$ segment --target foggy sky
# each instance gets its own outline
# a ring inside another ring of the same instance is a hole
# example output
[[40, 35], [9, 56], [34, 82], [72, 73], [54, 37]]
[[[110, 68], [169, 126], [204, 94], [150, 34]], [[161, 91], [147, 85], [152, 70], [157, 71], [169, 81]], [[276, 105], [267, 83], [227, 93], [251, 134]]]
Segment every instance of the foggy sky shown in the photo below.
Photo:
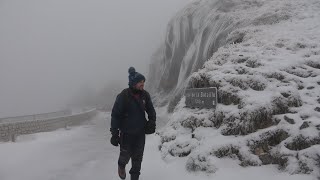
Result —
[[102, 87], [109, 81], [116, 80], [122, 83], [123, 87], [127, 87], [127, 69], [131, 66], [136, 67], [137, 71], [146, 75], [151, 55], [163, 40], [167, 23], [174, 14], [191, 0], [146, 0], [124, 1], [96, 0], [0, 0], [0, 117], [53, 111], [63, 109], [68, 103], [84, 86], [97, 90]]

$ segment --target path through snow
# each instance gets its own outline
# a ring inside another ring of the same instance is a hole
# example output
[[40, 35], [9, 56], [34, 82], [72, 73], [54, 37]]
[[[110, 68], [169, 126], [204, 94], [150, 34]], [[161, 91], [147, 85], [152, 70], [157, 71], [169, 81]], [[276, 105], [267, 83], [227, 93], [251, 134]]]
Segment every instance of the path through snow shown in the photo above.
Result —
[[[110, 113], [99, 113], [91, 122], [86, 125], [78, 127], [73, 127], [69, 130], [62, 129], [57, 131], [20, 136], [16, 143], [0, 143], [0, 180], [87, 180], [91, 179], [96, 180], [118, 180], [117, 171], [118, 148], [114, 147], [109, 143], [110, 135], [109, 131], [110, 117]], [[241, 168], [234, 162], [226, 160], [225, 169], [221, 169], [216, 173], [210, 176], [202, 174], [191, 174], [186, 172], [184, 167], [185, 159], [181, 158], [169, 163], [162, 161], [158, 150], [159, 138], [154, 135], [148, 135], [142, 170], [141, 180], [174, 180], [178, 179], [189, 180], [202, 180], [213, 179], [217, 180], [242, 179], [248, 180], [252, 179], [267, 180], [271, 179], [276, 180], [298, 180], [302, 179], [307, 180], [311, 180], [311, 176], [305, 176], [299, 175], [291, 176], [285, 173], [279, 173], [274, 166]], [[126, 169], [129, 170], [130, 166]]]

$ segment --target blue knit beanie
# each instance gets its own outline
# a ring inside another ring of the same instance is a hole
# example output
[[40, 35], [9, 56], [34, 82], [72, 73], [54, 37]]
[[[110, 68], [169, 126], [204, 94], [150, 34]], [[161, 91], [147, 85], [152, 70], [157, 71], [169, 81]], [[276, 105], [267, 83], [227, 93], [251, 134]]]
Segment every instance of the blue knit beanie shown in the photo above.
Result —
[[129, 84], [128, 82], [129, 87], [133, 87], [134, 86], [139, 82], [143, 80], [144, 81], [145, 81], [145, 77], [141, 74], [137, 72], [136, 71], [134, 67], [130, 67], [128, 71], [129, 75], [128, 77], [129, 79]]

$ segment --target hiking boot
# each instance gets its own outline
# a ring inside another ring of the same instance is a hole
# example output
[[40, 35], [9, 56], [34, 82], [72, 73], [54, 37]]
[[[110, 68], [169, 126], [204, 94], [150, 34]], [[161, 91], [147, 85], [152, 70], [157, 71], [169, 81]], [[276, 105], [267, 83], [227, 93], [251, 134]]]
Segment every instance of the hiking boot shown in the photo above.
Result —
[[118, 174], [120, 178], [124, 180], [126, 177], [126, 172], [125, 168], [120, 168], [122, 167], [118, 166]]

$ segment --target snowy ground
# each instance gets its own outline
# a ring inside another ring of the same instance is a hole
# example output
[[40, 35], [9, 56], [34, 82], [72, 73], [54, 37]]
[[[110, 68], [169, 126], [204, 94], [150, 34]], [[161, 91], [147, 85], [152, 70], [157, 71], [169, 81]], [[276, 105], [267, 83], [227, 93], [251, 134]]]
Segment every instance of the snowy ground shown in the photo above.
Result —
[[[16, 143], [0, 143], [0, 180], [86, 180], [90, 179], [101, 180], [115, 180], [119, 179], [117, 175], [117, 168], [118, 148], [114, 147], [109, 143], [110, 135], [108, 131], [110, 120], [110, 113], [100, 113], [89, 124], [79, 127], [74, 127], [68, 130], [62, 129], [57, 131], [45, 133], [40, 133], [32, 135], [20, 136]], [[220, 169], [214, 174], [209, 175], [203, 174], [190, 174], [184, 168], [186, 159], [182, 158], [176, 159], [170, 162], [164, 162], [161, 158], [158, 149], [159, 137], [151, 134], [147, 139], [146, 149], [143, 163], [141, 180], [172, 180], [176, 179], [191, 180], [205, 180], [209, 179], [222, 180], [228, 180], [232, 179], [243, 180], [257, 179], [262, 180], [311, 180], [312, 176], [298, 175], [291, 175], [279, 172], [275, 166], [252, 167], [244, 168], [239, 166], [233, 161], [225, 159], [223, 161], [224, 168]], [[163, 116], [158, 119], [165, 119], [165, 116]], [[162, 112], [158, 115], [164, 115]]]

